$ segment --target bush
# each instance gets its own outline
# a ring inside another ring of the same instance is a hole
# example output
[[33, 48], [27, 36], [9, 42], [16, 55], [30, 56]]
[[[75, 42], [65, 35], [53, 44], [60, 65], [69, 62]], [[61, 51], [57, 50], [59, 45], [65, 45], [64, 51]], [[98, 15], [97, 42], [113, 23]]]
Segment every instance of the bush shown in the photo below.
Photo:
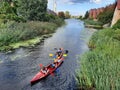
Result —
[[17, 42], [23, 40], [27, 40], [33, 38], [37, 36], [40, 36], [46, 34], [53, 33], [57, 27], [57, 25], [53, 23], [43, 22], [32, 22], [34, 21], [25, 23], [20, 22], [22, 23], [17, 23], [15, 22], [10, 25], [9, 26], [9, 27], [2, 29], [0, 29], [0, 46], [9, 45], [11, 43]]
[[94, 21], [89, 19], [88, 21], [88, 19], [83, 21], [85, 21], [85, 24], [92, 25], [102, 25], [104, 24], [98, 21]]
[[118, 20], [116, 24], [111, 28], [115, 29], [120, 29], [120, 20]]
[[77, 72], [77, 75], [79, 87], [82, 87], [82, 89], [87, 90], [92, 90], [90, 89], [99, 90], [119, 90], [120, 88], [120, 77], [119, 73], [120, 67], [120, 49], [119, 44], [120, 46], [120, 41], [114, 37], [117, 35], [119, 35], [120, 37], [120, 30], [106, 29], [99, 31], [95, 33], [94, 34], [91, 39], [90, 41], [90, 45], [93, 45], [94, 49], [93, 47], [92, 50], [86, 53], [81, 57], [80, 66], [80, 71]]
[[101, 12], [98, 16], [98, 20], [104, 24], [111, 23], [113, 16], [116, 6], [115, 2], [114, 4], [110, 5], [105, 7], [103, 12]]

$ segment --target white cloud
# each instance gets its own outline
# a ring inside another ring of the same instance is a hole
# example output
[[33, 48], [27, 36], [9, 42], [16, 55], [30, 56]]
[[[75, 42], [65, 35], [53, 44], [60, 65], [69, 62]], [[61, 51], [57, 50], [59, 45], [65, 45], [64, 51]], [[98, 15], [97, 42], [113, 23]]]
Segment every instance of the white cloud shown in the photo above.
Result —
[[[56, 0], [56, 2], [61, 3], [70, 4], [74, 5], [72, 4], [82, 3], [89, 2], [97, 4], [100, 4], [104, 2], [105, 3], [111, 2], [115, 0]], [[53, 1], [54, 0], [49, 0], [47, 1], [52, 3]]]
[[103, 1], [101, 0], [91, 0], [89, 1], [97, 4], [99, 4]]

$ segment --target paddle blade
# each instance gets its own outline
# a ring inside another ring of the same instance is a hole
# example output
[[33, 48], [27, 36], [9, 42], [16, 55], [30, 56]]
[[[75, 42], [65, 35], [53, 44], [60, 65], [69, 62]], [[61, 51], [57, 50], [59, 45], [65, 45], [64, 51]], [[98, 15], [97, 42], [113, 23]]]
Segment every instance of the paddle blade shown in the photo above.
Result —
[[43, 66], [43, 64], [39, 64], [40, 68], [44, 67]]
[[64, 57], [67, 57], [67, 54], [63, 54]]
[[50, 57], [53, 57], [53, 54], [49, 54]]

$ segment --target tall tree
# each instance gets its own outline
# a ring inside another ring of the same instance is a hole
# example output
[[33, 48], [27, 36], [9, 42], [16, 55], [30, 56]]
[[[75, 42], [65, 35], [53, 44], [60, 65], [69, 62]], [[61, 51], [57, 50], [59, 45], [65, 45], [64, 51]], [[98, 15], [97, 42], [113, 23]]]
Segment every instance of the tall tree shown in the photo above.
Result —
[[47, 12], [47, 0], [18, 0], [19, 2], [19, 8], [18, 9], [19, 15], [22, 15], [25, 19], [30, 20], [34, 20], [32, 21], [36, 20], [40, 21], [44, 21], [46, 12]]
[[[0, 18], [10, 20], [14, 20], [15, 18], [16, 16], [17, 18], [17, 2], [16, 1], [12, 2], [14, 3], [14, 6], [11, 6], [12, 1], [8, 0], [3, 0], [2, 2], [1, 0], [0, 11]], [[12, 3], [12, 5], [13, 5], [13, 4]]]
[[59, 12], [58, 11], [58, 16], [61, 18], [65, 19], [65, 15], [63, 11]]
[[66, 11], [65, 14], [65, 18], [67, 19], [71, 17], [70, 13], [68, 12], [70, 11]]
[[87, 19], [89, 16], [89, 12], [87, 10], [84, 17], [84, 19]]

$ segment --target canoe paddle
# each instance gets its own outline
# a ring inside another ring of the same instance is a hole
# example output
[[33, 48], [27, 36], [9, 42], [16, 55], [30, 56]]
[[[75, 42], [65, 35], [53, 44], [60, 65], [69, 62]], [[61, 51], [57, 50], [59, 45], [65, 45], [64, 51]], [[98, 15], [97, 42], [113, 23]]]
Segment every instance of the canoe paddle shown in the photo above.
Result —
[[[65, 57], [69, 56], [67, 55], [69, 51], [68, 50], [64, 50], [65, 53], [62, 55]], [[55, 55], [51, 53], [50, 52], [49, 57], [54, 57]], [[59, 49], [55, 48], [53, 48], [57, 50]]]
[[[54, 57], [54, 54], [49, 54], [49, 57]], [[69, 56], [67, 54], [63, 54], [64, 58], [65, 57]]]

